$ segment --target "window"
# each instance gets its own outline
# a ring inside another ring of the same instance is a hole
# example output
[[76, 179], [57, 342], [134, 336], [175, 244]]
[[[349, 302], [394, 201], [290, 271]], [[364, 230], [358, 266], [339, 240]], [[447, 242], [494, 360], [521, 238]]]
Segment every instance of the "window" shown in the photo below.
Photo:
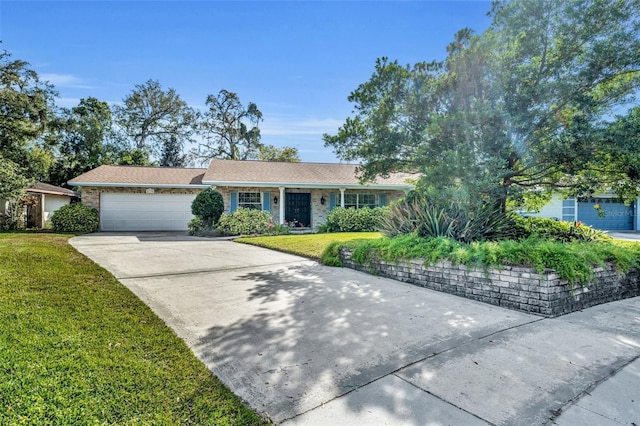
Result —
[[345, 194], [344, 198], [345, 204], [344, 203], [345, 208], [362, 208], [366, 207], [373, 208], [377, 207], [376, 196], [375, 194]]
[[261, 194], [258, 192], [238, 192], [238, 207], [250, 209], [255, 209], [260, 210], [262, 209]]

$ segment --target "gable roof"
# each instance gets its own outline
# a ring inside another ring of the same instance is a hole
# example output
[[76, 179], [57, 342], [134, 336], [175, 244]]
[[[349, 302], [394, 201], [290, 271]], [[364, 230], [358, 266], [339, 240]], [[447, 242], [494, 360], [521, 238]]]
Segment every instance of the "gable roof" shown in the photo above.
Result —
[[137, 186], [156, 187], [206, 187], [209, 185], [203, 185], [202, 178], [206, 170], [203, 168], [182, 168], [160, 167], [103, 165], [96, 168], [68, 181], [69, 186], [126, 186], [133, 187]]
[[73, 191], [69, 189], [41, 182], [37, 182], [26, 189], [27, 192], [66, 196], [73, 197], [78, 197], [78, 194]]
[[[225, 186], [250, 186], [261, 187], [268, 186], [325, 187], [329, 186], [351, 188], [362, 188], [363, 186], [358, 180], [356, 173], [357, 165], [349, 164], [321, 163], [246, 161], [223, 160], [213, 159], [202, 180], [205, 184]], [[363, 184], [367, 187], [381, 189], [410, 189], [414, 186], [407, 181], [411, 178], [415, 178], [415, 175], [404, 173], [392, 173], [388, 178], [379, 178], [374, 182]]]

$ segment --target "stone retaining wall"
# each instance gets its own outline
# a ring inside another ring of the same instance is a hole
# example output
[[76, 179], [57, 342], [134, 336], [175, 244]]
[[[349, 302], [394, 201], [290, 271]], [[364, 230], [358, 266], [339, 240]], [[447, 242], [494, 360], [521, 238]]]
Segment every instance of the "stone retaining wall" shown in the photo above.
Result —
[[549, 270], [540, 275], [535, 268], [506, 266], [501, 269], [490, 268], [487, 270], [468, 267], [464, 265], [455, 265], [448, 261], [442, 261], [434, 265], [425, 266], [422, 260], [413, 260], [396, 263], [375, 259], [365, 265], [356, 265], [351, 256], [351, 251], [343, 248], [339, 253], [344, 266], [409, 283], [422, 287], [508, 308], [549, 317], [557, 316], [580, 310], [587, 307], [640, 295], [640, 275], [637, 269], [633, 269], [623, 276], [610, 264], [603, 268], [594, 268], [594, 280], [592, 284], [582, 287], [577, 283], [572, 291], [568, 282], [561, 279], [555, 271]]

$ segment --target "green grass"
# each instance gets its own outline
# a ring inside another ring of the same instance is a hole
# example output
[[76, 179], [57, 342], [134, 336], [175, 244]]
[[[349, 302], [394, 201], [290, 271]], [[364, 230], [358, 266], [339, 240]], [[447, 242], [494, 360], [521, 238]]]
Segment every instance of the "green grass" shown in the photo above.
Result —
[[334, 233], [312, 234], [290, 235], [251, 237], [245, 237], [236, 239], [235, 241], [267, 248], [310, 258], [320, 260], [323, 252], [327, 246], [334, 242], [343, 242], [358, 239], [373, 239], [380, 238], [381, 234], [377, 232], [347, 232], [343, 233]]
[[207, 370], [183, 342], [145, 305], [106, 271], [74, 250], [67, 242], [69, 235], [12, 233], [0, 233], [0, 425], [55, 424], [60, 425], [93, 424], [158, 425], [170, 424], [225, 425], [259, 425], [267, 423], [247, 407]]

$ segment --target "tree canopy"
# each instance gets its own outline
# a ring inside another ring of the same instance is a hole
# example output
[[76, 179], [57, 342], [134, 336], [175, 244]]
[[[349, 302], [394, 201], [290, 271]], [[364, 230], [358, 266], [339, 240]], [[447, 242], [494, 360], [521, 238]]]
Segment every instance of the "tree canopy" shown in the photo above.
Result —
[[163, 90], [159, 82], [155, 80], [148, 80], [145, 84], [138, 85], [123, 101], [123, 105], [114, 106], [115, 121], [132, 143], [132, 150], [141, 150], [156, 154], [160, 159], [161, 165], [170, 166], [179, 166], [184, 165], [185, 159], [181, 154], [186, 143], [191, 141], [197, 125], [197, 113], [182, 100], [174, 89]]
[[299, 154], [297, 148], [293, 147], [285, 147], [279, 148], [275, 146], [271, 145], [262, 145], [259, 149], [256, 155], [256, 159], [261, 161], [280, 162], [300, 162]]
[[250, 103], [244, 108], [237, 94], [223, 89], [219, 92], [217, 96], [209, 95], [206, 101], [207, 108], [200, 126], [203, 139], [193, 151], [194, 157], [204, 164], [213, 158], [236, 160], [245, 160], [256, 156], [262, 146], [260, 139], [259, 123], [262, 119], [262, 113], [255, 103]]
[[60, 185], [65, 184], [68, 180], [103, 164], [112, 164], [121, 152], [112, 130], [112, 117], [111, 110], [108, 104], [95, 98], [81, 99], [79, 105], [70, 109], [63, 109], [55, 120], [52, 131], [48, 138], [49, 143], [54, 146], [56, 160], [50, 172], [48, 181], [53, 184]]
[[54, 97], [56, 93], [54, 89], [50, 84], [41, 81], [36, 73], [27, 62], [20, 60], [12, 60], [10, 54], [3, 50], [0, 54], [0, 157], [14, 163], [27, 175], [39, 179], [44, 178], [53, 160], [51, 153], [44, 144], [42, 138], [46, 131], [54, 111]]
[[[609, 122], [615, 109], [630, 103], [640, 84], [640, 2], [636, 0], [575, 0], [564, 2], [552, 0], [516, 0], [495, 2], [491, 11], [492, 24], [483, 34], [475, 35], [469, 28], [459, 31], [448, 48], [446, 61], [403, 66], [386, 58], [378, 59], [371, 80], [360, 85], [348, 98], [355, 104], [353, 117], [349, 117], [336, 135], [324, 135], [325, 146], [332, 147], [340, 159], [362, 162], [361, 177], [367, 180], [399, 170], [420, 171], [423, 175], [418, 188], [435, 198], [441, 196], [450, 200], [453, 194], [472, 203], [499, 202], [504, 208], [507, 198], [519, 201], [528, 194], [556, 189], [585, 194], [608, 185], [618, 190], [612, 175], [599, 173], [605, 166], [612, 167], [611, 159], [622, 141], [613, 139]], [[639, 181], [628, 166], [626, 175], [615, 174], [616, 179], [625, 179], [627, 193], [638, 195]], [[608, 144], [602, 141], [608, 133]]]

